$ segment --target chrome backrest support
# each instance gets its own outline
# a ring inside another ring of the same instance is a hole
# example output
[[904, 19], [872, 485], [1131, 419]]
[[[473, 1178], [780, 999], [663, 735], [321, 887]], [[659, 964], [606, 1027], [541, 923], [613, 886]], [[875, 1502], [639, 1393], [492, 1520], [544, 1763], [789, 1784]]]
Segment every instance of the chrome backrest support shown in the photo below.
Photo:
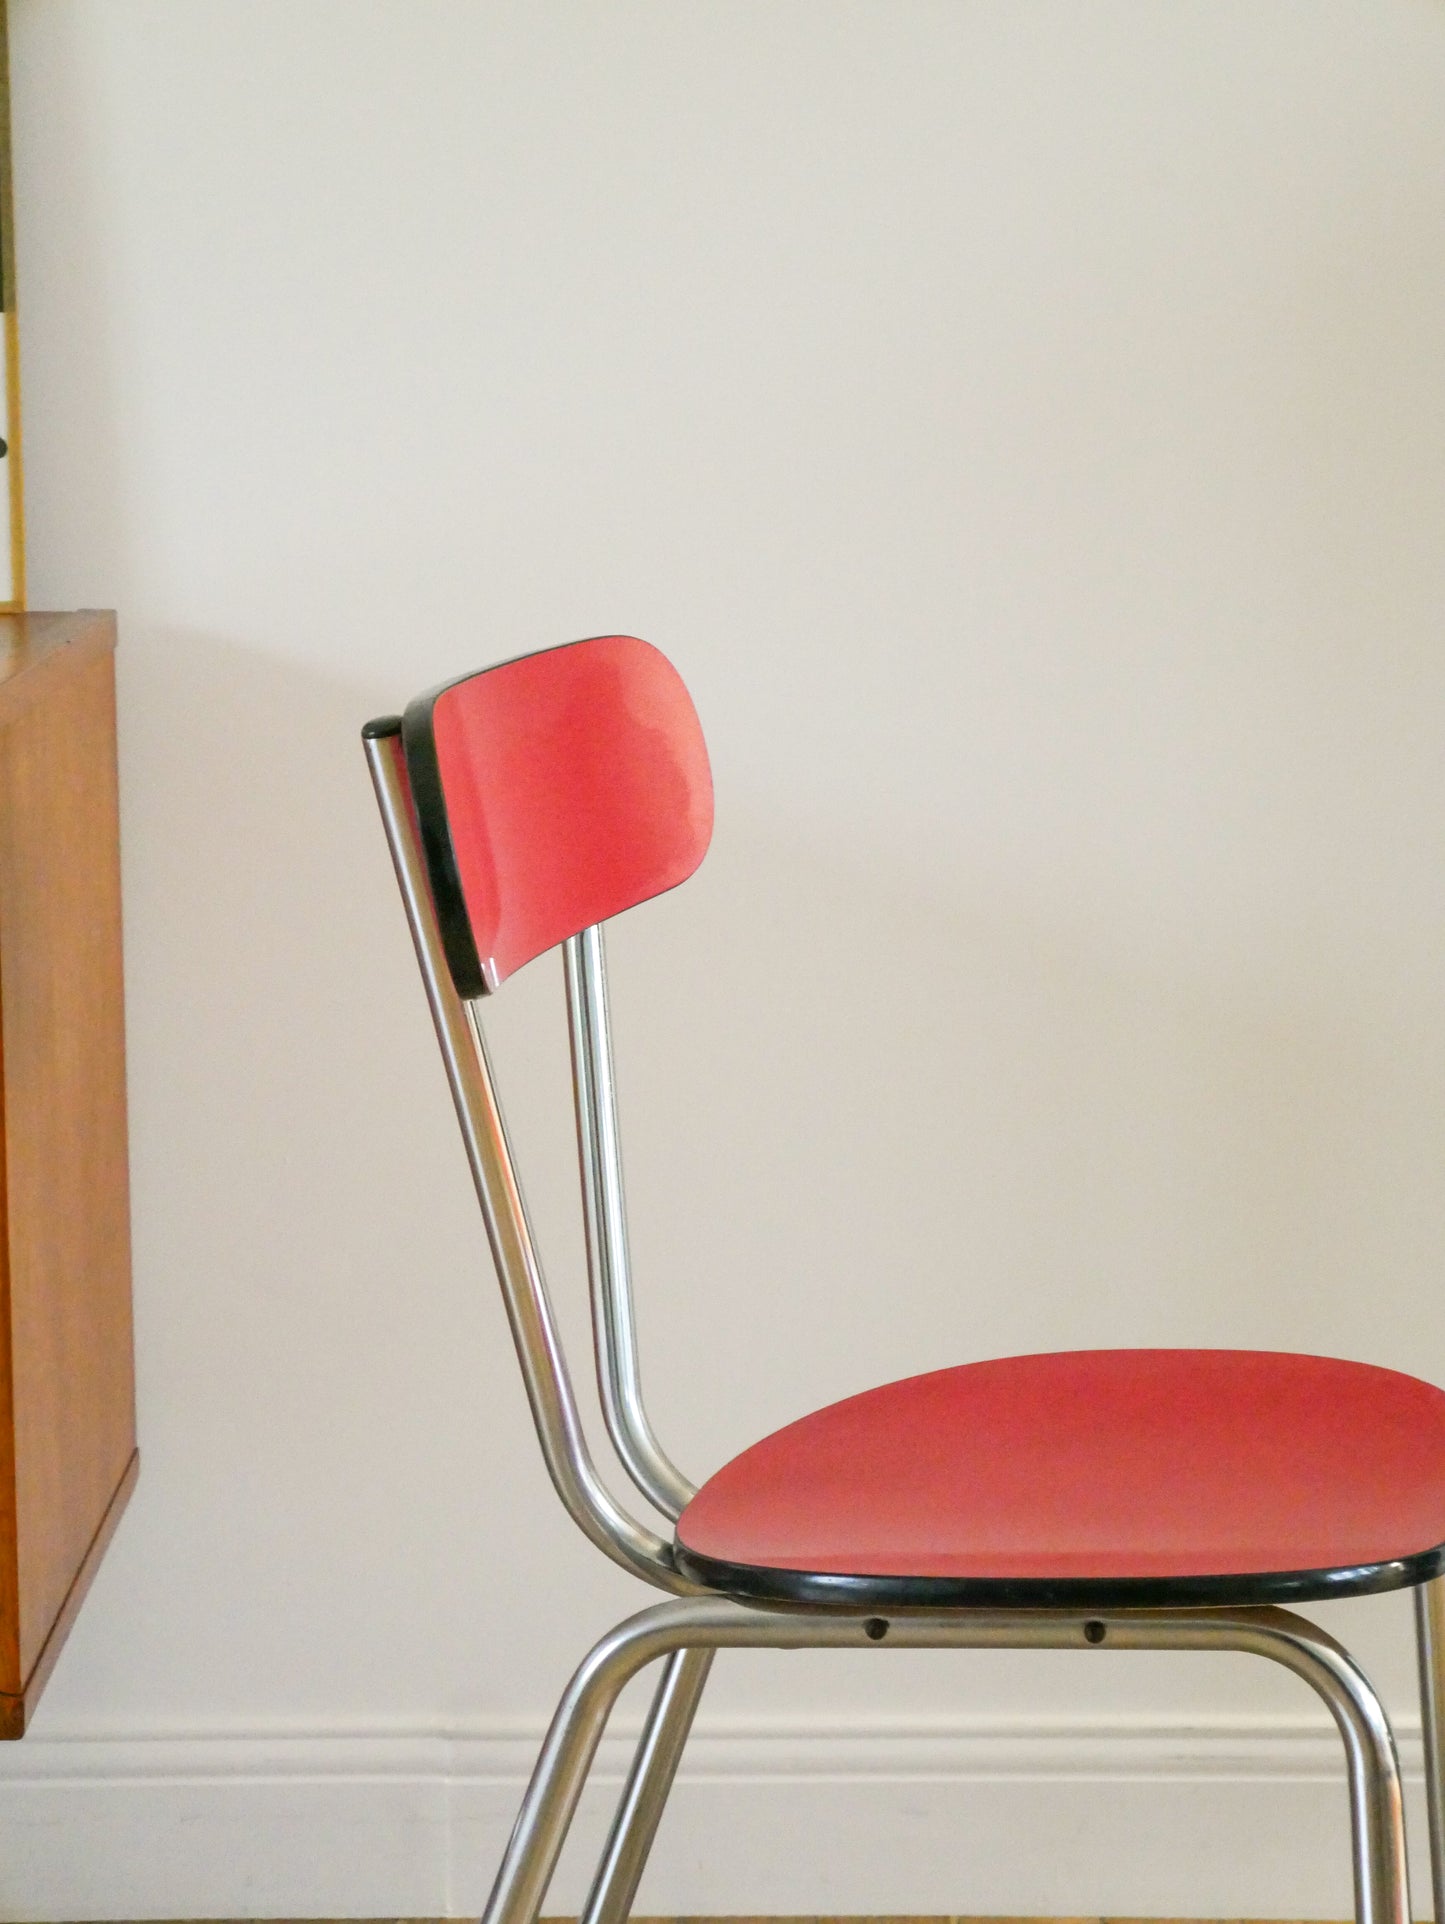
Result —
[[623, 1511], [599, 1478], [588, 1449], [554, 1315], [530, 1231], [475, 1007], [460, 1000], [448, 970], [427, 881], [405, 774], [399, 733], [368, 733], [364, 745], [492, 1251], [537, 1433], [550, 1476], [566, 1509], [586, 1535], [613, 1560], [653, 1584], [676, 1593], [697, 1593], [699, 1587], [675, 1570], [671, 1545]]
[[564, 943], [564, 967], [599, 1395], [607, 1431], [620, 1460], [643, 1494], [667, 1516], [677, 1518], [696, 1490], [668, 1459], [652, 1431], [642, 1399], [623, 1187], [602, 926], [594, 925]]

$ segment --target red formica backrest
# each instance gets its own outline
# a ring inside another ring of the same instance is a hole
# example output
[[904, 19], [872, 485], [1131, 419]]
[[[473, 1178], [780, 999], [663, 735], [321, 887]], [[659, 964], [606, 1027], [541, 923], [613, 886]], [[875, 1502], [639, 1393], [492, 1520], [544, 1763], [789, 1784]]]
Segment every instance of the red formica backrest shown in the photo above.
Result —
[[402, 731], [407, 771], [448, 962], [459, 993], [469, 997], [492, 991], [522, 964], [585, 928], [679, 884], [695, 870], [709, 846], [713, 817], [711, 772], [697, 715], [678, 673], [656, 647], [633, 637], [608, 635], [525, 656], [464, 677], [418, 698], [406, 709]]

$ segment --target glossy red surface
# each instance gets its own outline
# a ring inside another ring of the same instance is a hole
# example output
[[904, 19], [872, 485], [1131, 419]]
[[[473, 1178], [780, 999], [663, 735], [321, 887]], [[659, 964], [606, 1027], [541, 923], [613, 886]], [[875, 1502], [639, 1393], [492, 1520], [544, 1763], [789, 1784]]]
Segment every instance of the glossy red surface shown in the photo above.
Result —
[[633, 637], [595, 638], [508, 662], [452, 685], [437, 695], [432, 712], [435, 748], [457, 870], [482, 969], [491, 988], [537, 954], [585, 928], [682, 882], [699, 865], [709, 843], [713, 816], [712, 783], [705, 745], [692, 703], [677, 672], [657, 649]]
[[957, 1578], [1162, 1578], [1338, 1568], [1412, 1556], [1445, 1542], [1445, 1393], [1405, 1374], [1345, 1361], [1268, 1352], [1135, 1350], [1047, 1354], [971, 1364], [898, 1381], [817, 1411], [749, 1448], [710, 1479], [683, 1513], [676, 1534], [687, 1551], [728, 1564], [833, 1574]]

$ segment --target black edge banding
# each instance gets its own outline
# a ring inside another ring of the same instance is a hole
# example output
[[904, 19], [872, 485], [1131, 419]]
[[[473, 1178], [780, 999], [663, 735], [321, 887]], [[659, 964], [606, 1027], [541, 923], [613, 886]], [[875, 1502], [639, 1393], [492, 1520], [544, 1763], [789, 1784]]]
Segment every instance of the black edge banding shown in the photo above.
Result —
[[1004, 1609], [1048, 1608], [1094, 1610], [1141, 1608], [1247, 1606], [1315, 1601], [1385, 1592], [1420, 1584], [1445, 1573], [1445, 1543], [1403, 1559], [1315, 1570], [1129, 1579], [955, 1578], [818, 1573], [736, 1564], [691, 1552], [678, 1539], [674, 1556], [682, 1573], [716, 1591], [747, 1599], [862, 1610], [987, 1608]]
[[434, 736], [433, 711], [437, 699], [452, 682], [416, 698], [407, 707], [401, 721], [402, 744], [426, 868], [447, 963], [459, 996], [468, 1000], [488, 993], [464, 898], [449, 825]]

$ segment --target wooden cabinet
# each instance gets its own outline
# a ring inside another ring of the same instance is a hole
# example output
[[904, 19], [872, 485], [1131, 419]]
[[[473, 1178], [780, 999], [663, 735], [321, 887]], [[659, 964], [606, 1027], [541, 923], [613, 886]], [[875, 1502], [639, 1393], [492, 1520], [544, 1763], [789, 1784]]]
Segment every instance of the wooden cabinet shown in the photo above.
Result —
[[0, 1738], [20, 1737], [121, 1513], [136, 1477], [113, 662], [113, 615], [0, 615]]

